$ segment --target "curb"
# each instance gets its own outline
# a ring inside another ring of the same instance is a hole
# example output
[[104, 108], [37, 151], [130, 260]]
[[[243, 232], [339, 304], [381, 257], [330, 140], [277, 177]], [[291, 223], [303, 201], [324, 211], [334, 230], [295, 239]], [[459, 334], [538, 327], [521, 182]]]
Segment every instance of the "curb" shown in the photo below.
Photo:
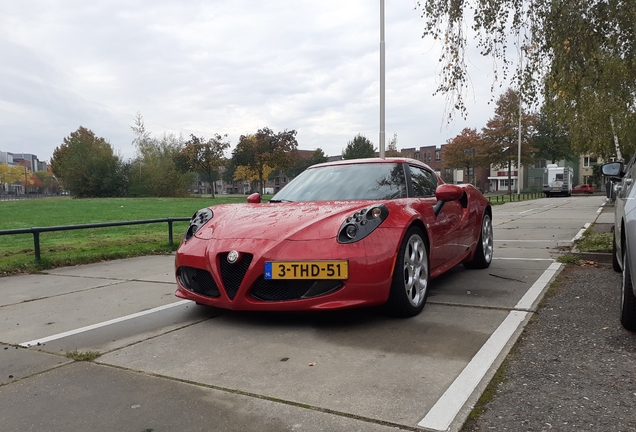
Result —
[[593, 261], [601, 263], [610, 264], [612, 263], [612, 253], [590, 252], [572, 252], [578, 255], [581, 259], [589, 261]]

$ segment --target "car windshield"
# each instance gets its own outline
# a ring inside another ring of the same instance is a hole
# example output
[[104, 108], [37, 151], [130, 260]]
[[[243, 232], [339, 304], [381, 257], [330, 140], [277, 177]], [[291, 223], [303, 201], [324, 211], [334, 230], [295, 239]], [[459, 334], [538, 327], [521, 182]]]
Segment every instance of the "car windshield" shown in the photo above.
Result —
[[351, 200], [385, 200], [406, 197], [406, 189], [404, 171], [402, 164], [390, 163], [363, 163], [361, 164], [335, 165], [307, 169], [273, 197], [270, 202], [292, 202]]

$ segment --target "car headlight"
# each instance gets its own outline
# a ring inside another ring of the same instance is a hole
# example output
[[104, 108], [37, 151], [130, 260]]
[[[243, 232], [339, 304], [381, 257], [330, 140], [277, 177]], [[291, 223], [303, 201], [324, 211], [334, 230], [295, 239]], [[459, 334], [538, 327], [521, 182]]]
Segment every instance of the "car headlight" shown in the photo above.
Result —
[[347, 218], [341, 226], [338, 235], [338, 242], [346, 244], [356, 242], [366, 237], [378, 227], [387, 217], [389, 213], [388, 209], [385, 205], [381, 204], [359, 210]]
[[191, 219], [190, 224], [184, 236], [184, 240], [187, 241], [201, 228], [210, 220], [213, 218], [213, 214], [212, 210], [208, 208], [204, 208], [196, 212]]

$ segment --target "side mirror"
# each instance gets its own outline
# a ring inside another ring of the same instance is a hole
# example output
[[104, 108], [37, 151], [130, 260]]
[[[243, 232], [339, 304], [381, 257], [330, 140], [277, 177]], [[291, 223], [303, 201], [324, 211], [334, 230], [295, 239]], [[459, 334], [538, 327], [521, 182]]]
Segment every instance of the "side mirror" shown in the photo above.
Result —
[[438, 201], [433, 208], [434, 212], [436, 216], [440, 213], [445, 203], [451, 201], [459, 200], [463, 197], [465, 192], [464, 189], [456, 185], [446, 184], [442, 184], [437, 187], [435, 191], [435, 195]]
[[464, 189], [456, 185], [446, 184], [442, 184], [437, 187], [435, 191], [435, 195], [438, 201], [443, 201], [447, 202], [461, 199], [464, 193]]
[[609, 163], [602, 165], [601, 169], [603, 174], [610, 177], [613, 180], [620, 180], [624, 176], [623, 167], [623, 162], [612, 162], [614, 163]]
[[261, 197], [259, 193], [253, 193], [247, 197], [247, 202], [253, 204], [257, 204], [261, 203]]

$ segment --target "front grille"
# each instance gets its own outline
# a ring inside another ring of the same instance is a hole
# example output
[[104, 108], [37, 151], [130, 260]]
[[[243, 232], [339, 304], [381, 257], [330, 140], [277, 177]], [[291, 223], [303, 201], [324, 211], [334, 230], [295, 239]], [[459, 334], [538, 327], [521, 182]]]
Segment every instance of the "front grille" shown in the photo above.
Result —
[[242, 254], [240, 260], [233, 264], [228, 263], [227, 260], [228, 253], [223, 253], [219, 255], [220, 261], [221, 276], [226, 293], [231, 300], [233, 300], [237, 293], [241, 283], [246, 273], [253, 258], [253, 254]]
[[341, 281], [321, 280], [272, 280], [261, 277], [255, 282], [250, 291], [251, 296], [256, 299], [264, 301], [281, 301], [315, 297], [330, 293], [342, 287]]
[[219, 289], [212, 276], [207, 270], [184, 266], [180, 266], [177, 271], [177, 276], [182, 286], [187, 289], [198, 294], [210, 297], [219, 297], [220, 293]]

